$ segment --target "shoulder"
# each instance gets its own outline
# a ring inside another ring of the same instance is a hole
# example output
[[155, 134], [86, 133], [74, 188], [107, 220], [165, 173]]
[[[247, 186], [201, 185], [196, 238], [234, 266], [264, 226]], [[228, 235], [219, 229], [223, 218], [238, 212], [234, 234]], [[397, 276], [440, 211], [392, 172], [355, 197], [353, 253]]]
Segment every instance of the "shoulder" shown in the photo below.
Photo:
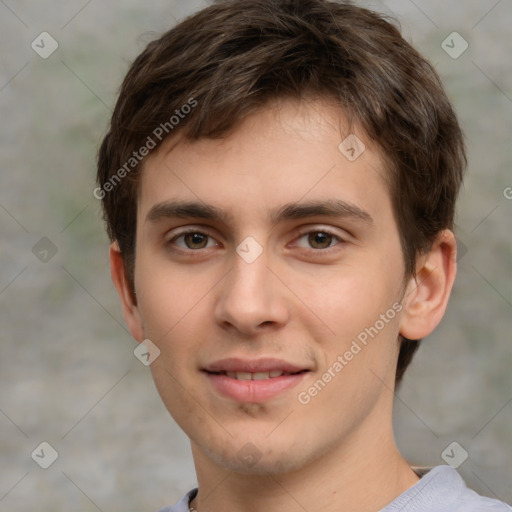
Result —
[[197, 488], [196, 488], [189, 491], [185, 494], [182, 497], [175, 505], [165, 507], [159, 510], [159, 512], [189, 512], [189, 501], [194, 498], [197, 493]]
[[482, 496], [467, 487], [464, 481], [456, 470], [450, 466], [442, 465], [428, 470], [417, 471], [421, 477], [417, 483], [395, 499], [392, 503], [380, 511], [383, 512], [492, 512], [512, 512], [512, 507], [498, 500]]
[[474, 491], [470, 489], [467, 489], [460, 498], [454, 502], [456, 512], [499, 512], [512, 512], [512, 507], [501, 501], [479, 495]]

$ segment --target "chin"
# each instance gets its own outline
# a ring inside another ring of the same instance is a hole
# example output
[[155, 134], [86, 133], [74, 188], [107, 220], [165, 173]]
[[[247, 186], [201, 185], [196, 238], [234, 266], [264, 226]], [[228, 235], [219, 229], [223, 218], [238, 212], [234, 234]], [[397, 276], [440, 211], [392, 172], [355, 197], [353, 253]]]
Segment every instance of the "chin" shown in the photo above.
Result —
[[233, 445], [231, 450], [215, 451], [209, 446], [206, 451], [206, 455], [216, 464], [228, 470], [239, 474], [263, 476], [272, 476], [296, 471], [301, 469], [305, 465], [306, 461], [304, 455], [304, 451], [300, 452], [292, 450], [280, 450], [279, 453], [267, 446], [261, 450], [253, 443], [247, 441], [238, 451]]

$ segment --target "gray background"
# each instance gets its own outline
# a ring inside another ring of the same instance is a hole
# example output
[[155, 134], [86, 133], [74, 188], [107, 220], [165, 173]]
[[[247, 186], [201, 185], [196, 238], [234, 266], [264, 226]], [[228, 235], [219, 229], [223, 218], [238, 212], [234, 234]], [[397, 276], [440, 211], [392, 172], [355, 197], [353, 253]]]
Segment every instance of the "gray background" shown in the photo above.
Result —
[[[96, 152], [116, 97], [116, 91], [128, 66], [148, 41], [206, 3], [200, 1], [156, 0], [147, 5], [131, 0], [106, 2], [78, 0], [37, 2], [4, 0], [0, 2], [0, 106], [2, 114], [0, 152], [1, 177], [0, 198], [0, 511], [92, 511], [153, 510], [173, 502], [196, 482], [187, 439], [173, 423], [154, 390], [149, 371], [132, 355], [136, 344], [126, 332], [108, 270], [107, 241], [100, 218], [99, 203], [93, 196]], [[458, 470], [478, 492], [512, 502], [512, 355], [511, 202], [503, 192], [512, 186], [511, 166], [512, 102], [512, 40], [510, 36], [511, 0], [447, 1], [396, 0], [387, 2], [360, 2], [398, 17], [406, 37], [435, 64], [458, 111], [469, 144], [470, 170], [460, 199], [457, 222], [459, 239], [464, 245], [457, 281], [445, 320], [421, 348], [396, 398], [395, 424], [398, 444], [410, 463], [429, 465], [444, 463], [440, 454], [454, 440], [470, 455]], [[60, 46], [48, 59], [42, 59], [29, 45], [43, 31], [50, 32]], [[60, 455], [48, 469], [40, 469], [30, 454], [43, 441], [49, 442]], [[469, 43], [469, 48], [455, 60], [440, 45], [455, 30]], [[43, 240], [33, 254], [33, 246], [46, 236], [58, 252], [46, 262], [39, 259], [53, 247]], [[455, 447], [454, 457], [461, 457], [462, 449]]]

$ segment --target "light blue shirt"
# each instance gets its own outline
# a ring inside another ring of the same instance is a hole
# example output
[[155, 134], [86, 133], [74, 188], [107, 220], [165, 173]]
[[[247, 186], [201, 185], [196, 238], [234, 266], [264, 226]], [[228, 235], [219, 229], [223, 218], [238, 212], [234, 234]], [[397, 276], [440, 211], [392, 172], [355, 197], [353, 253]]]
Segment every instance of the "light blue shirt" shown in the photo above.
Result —
[[[433, 468], [424, 474], [418, 482], [396, 498], [396, 499], [378, 512], [512, 512], [512, 507], [498, 500], [481, 496], [467, 487], [464, 481], [456, 470], [450, 466], [442, 465]], [[176, 505], [163, 508], [158, 512], [188, 512], [188, 503], [197, 493], [197, 489], [193, 489], [184, 495]]]

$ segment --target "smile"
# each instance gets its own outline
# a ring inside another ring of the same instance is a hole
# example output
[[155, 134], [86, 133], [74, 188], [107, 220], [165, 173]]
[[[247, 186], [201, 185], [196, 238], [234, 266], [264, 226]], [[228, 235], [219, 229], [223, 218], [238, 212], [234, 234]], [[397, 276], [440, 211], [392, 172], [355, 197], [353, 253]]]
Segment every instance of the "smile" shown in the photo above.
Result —
[[298, 385], [310, 370], [309, 368], [277, 359], [269, 358], [254, 360], [249, 360], [234, 358], [230, 358], [217, 361], [206, 366], [203, 371], [215, 393], [225, 398], [239, 402], [259, 403], [273, 399]]

